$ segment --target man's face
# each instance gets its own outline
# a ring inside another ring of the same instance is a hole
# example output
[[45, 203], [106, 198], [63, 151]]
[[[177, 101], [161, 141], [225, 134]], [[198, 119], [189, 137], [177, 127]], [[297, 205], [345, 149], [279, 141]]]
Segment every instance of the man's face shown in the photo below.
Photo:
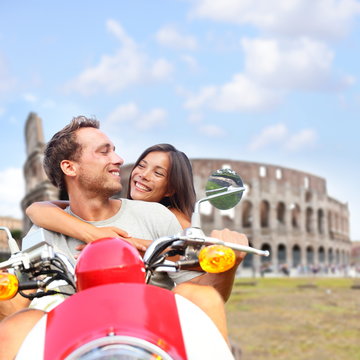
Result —
[[76, 133], [77, 141], [82, 147], [80, 159], [75, 163], [79, 185], [85, 190], [96, 195], [100, 194], [104, 196], [109, 197], [115, 194], [121, 190], [120, 166], [123, 164], [123, 159], [115, 153], [115, 147], [108, 137], [98, 129], [92, 128], [80, 128]]

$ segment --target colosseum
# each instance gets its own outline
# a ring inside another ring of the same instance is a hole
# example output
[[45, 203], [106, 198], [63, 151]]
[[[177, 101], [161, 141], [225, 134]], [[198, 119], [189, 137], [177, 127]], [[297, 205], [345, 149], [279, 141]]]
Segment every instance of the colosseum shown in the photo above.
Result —
[[[248, 254], [239, 271], [251, 270], [254, 275], [268, 271], [317, 271], [328, 272], [346, 268], [350, 263], [351, 241], [349, 235], [349, 212], [348, 205], [337, 200], [328, 195], [325, 179], [302, 171], [269, 164], [223, 159], [191, 159], [193, 169], [195, 186], [198, 198], [205, 196], [205, 185], [208, 178], [215, 169], [230, 168], [238, 173], [244, 181], [246, 190], [240, 203], [233, 209], [229, 211], [218, 210], [204, 204], [201, 208], [204, 232], [209, 233], [211, 229], [225, 227], [245, 233], [253, 247], [270, 251], [270, 257], [266, 258]], [[32, 201], [63, 199], [64, 195], [55, 190], [45, 176], [41, 165], [43, 144], [41, 119], [32, 112], [27, 119], [25, 135], [27, 144], [27, 160], [24, 167], [24, 173], [26, 181], [26, 194], [21, 206], [25, 209]], [[127, 188], [126, 182], [132, 165], [122, 166], [123, 190], [122, 194], [126, 194]], [[24, 227], [25, 232], [31, 224], [24, 216]], [[36, 140], [33, 134], [37, 134]]]
[[[224, 159], [191, 159], [193, 169], [195, 186], [198, 199], [205, 196], [205, 186], [208, 178], [215, 169], [230, 168], [235, 171], [241, 176], [246, 189], [242, 199], [236, 207], [230, 211], [220, 211], [209, 206], [201, 210], [205, 232], [209, 233], [212, 228], [221, 228], [225, 227], [245, 233], [253, 247], [270, 251], [270, 257], [266, 258], [248, 254], [242, 266], [258, 274], [263, 270], [277, 272], [281, 270], [314, 271], [328, 272], [345, 268], [350, 263], [351, 241], [349, 237], [349, 214], [348, 205], [340, 202], [327, 194], [326, 180], [320, 177], [300, 171], [274, 165]], [[123, 167], [122, 174], [123, 178], [127, 178], [131, 169], [131, 165]], [[125, 192], [127, 186], [124, 181]]]

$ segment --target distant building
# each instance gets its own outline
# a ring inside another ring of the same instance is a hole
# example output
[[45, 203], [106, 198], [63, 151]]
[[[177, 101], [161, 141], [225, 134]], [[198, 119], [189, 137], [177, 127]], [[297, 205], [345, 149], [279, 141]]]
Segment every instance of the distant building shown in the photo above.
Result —
[[360, 241], [357, 241], [352, 243], [351, 256], [351, 264], [359, 268], [359, 272], [360, 270]]
[[43, 168], [43, 154], [45, 143], [43, 135], [42, 122], [41, 118], [34, 113], [30, 113], [25, 124], [25, 132], [26, 152], [27, 158], [23, 168], [26, 188], [25, 195], [21, 204], [24, 215], [23, 221], [24, 225], [24, 234], [31, 228], [31, 223], [29, 219], [25, 214], [26, 208], [32, 203], [36, 201], [54, 200], [59, 199], [59, 190], [51, 184], [47, 177]]

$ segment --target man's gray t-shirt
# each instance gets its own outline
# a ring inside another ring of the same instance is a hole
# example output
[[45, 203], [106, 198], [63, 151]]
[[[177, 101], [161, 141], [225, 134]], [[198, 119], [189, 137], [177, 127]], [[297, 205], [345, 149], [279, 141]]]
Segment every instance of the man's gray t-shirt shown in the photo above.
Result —
[[[139, 239], [152, 240], [165, 236], [172, 236], [180, 233], [182, 229], [175, 215], [165, 207], [159, 203], [139, 201], [135, 200], [121, 199], [122, 202], [120, 210], [111, 218], [105, 220], [93, 222], [87, 221], [97, 227], [114, 226], [123, 229], [131, 236]], [[76, 262], [74, 256], [80, 252], [76, 250], [77, 246], [84, 243], [82, 241], [54, 232], [45, 230], [44, 233], [45, 240], [54, 247], [54, 251], [64, 254], [74, 266]], [[187, 271], [181, 271], [177, 273], [170, 273], [169, 275], [174, 282], [178, 284], [189, 280], [202, 273]], [[29, 232], [29, 236], [35, 230], [40, 228], [34, 225]], [[65, 211], [75, 216], [68, 207]], [[23, 244], [26, 244], [26, 236], [23, 240]]]

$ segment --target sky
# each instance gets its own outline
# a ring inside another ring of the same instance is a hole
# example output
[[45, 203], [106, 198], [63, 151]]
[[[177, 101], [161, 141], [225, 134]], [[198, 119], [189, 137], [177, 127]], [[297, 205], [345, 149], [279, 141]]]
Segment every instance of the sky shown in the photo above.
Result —
[[266, 163], [295, 169], [326, 178], [329, 196], [349, 205], [351, 240], [360, 240], [360, 193], [358, 186], [360, 179], [360, 121], [360, 0], [193, 0], [73, 1], [0, 1], [0, 216], [21, 217], [20, 202], [24, 195], [23, 165], [25, 161], [24, 126], [30, 111], [41, 117], [46, 141], [77, 115], [93, 116], [101, 121], [101, 128], [110, 136], [126, 163], [132, 163], [147, 146], [162, 142], [172, 143], [191, 158], [219, 158]]

